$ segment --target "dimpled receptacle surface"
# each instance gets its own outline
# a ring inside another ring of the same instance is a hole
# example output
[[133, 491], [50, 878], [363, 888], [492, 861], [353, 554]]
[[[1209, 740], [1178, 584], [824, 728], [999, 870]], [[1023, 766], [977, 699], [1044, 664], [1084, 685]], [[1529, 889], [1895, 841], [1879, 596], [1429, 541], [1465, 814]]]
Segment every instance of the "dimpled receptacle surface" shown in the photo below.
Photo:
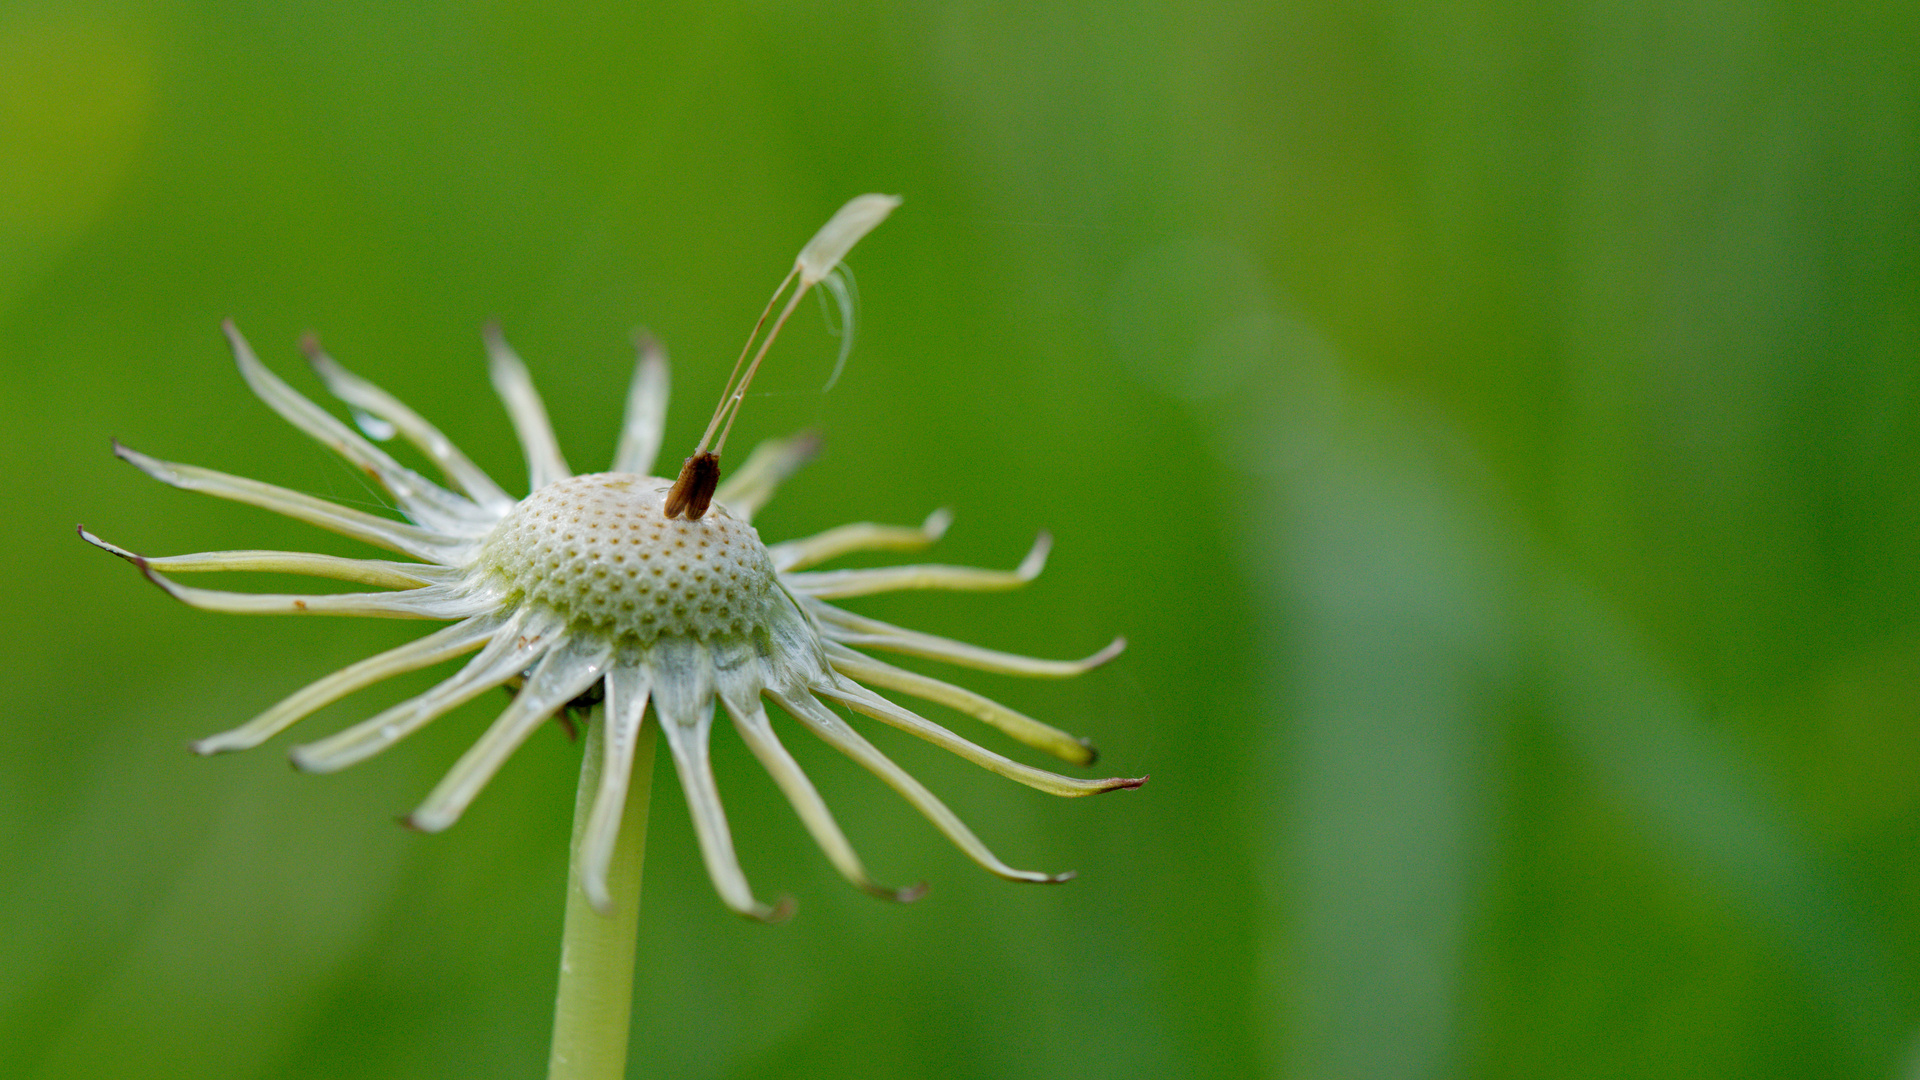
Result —
[[663, 634], [701, 638], [747, 633], [766, 624], [767, 609], [776, 595], [775, 572], [766, 549], [751, 525], [733, 518], [717, 503], [698, 521], [665, 518], [661, 510], [669, 481], [629, 474], [607, 473], [579, 476], [552, 483], [523, 500], [487, 540], [479, 560], [530, 603], [547, 606], [569, 619], [649, 641]]

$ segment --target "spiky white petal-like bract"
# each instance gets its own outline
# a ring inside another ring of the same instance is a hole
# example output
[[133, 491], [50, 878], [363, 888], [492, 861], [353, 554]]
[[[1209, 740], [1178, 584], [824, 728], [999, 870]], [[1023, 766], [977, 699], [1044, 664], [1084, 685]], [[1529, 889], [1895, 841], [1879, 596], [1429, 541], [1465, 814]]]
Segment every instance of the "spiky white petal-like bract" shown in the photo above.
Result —
[[[302, 769], [331, 772], [378, 753], [435, 718], [494, 687], [521, 682], [512, 702], [408, 820], [428, 832], [452, 825], [513, 751], [544, 721], [573, 702], [604, 698], [590, 737], [604, 740], [604, 780], [583, 834], [582, 885], [597, 908], [610, 906], [605, 882], [638, 733], [650, 716], [666, 736], [710, 875], [724, 903], [745, 915], [775, 919], [783, 910], [755, 901], [738, 863], [707, 755], [715, 698], [839, 871], [866, 892], [903, 900], [919, 894], [873, 883], [816, 791], [779, 741], [763, 698], [891, 785], [980, 866], [1014, 881], [1058, 881], [1068, 876], [1014, 870], [998, 860], [945, 805], [820, 701], [835, 701], [1042, 791], [1070, 797], [1138, 786], [1145, 778], [1076, 779], [1026, 766], [973, 743], [870, 689], [878, 686], [949, 706], [1075, 765], [1091, 764], [1092, 745], [971, 691], [877, 661], [857, 648], [899, 652], [1002, 673], [1047, 677], [1075, 674], [1118, 653], [1120, 640], [1083, 661], [1046, 661], [1000, 653], [867, 619], [829, 604], [827, 599], [914, 588], [993, 590], [1015, 587], [1038, 574], [1049, 546], [1045, 535], [1013, 572], [938, 566], [811, 572], [804, 568], [854, 551], [914, 549], [935, 541], [947, 526], [943, 511], [915, 529], [860, 523], [767, 548], [751, 524], [754, 513], [814, 450], [811, 437], [765, 443], [716, 491], [710, 511], [698, 520], [666, 519], [661, 507], [673, 481], [652, 475], [668, 390], [664, 356], [645, 338], [613, 472], [571, 475], [526, 367], [494, 329], [487, 334], [493, 377], [527, 455], [533, 490], [517, 503], [414, 411], [307, 344], [318, 375], [342, 401], [392, 426], [447, 476], [446, 488], [407, 468], [268, 371], [229, 322], [226, 330], [246, 382], [278, 413], [332, 448], [387, 490], [411, 523], [393, 521], [259, 482], [151, 458], [116, 445], [117, 454], [164, 483], [270, 509], [415, 558], [413, 563], [280, 552], [216, 552], [148, 559], [80, 530], [84, 539], [134, 563], [156, 584], [189, 605], [227, 612], [362, 615], [453, 620], [455, 625], [325, 677], [239, 727], [193, 744], [201, 754], [251, 748], [341, 697], [387, 678], [472, 652], [465, 666], [432, 689], [292, 754]], [[189, 588], [161, 574], [212, 570], [251, 570], [305, 574], [387, 588], [391, 592], [274, 596]], [[870, 195], [850, 203], [803, 253], [800, 268], [823, 274], [898, 201]]]

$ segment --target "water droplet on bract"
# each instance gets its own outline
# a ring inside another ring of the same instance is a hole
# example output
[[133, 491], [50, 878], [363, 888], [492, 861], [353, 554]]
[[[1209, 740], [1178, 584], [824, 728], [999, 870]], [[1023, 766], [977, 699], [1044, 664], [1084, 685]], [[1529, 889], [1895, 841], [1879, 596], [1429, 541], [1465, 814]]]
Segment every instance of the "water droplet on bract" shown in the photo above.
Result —
[[383, 442], [392, 440], [397, 434], [395, 427], [387, 421], [357, 408], [351, 410], [352, 418], [363, 433], [373, 440]]

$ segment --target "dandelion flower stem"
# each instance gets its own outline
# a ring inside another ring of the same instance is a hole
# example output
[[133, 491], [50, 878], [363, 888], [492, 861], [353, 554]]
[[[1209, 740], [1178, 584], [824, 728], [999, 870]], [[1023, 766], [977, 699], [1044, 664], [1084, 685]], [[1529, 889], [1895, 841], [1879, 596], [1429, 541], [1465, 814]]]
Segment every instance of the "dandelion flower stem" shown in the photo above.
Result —
[[645, 723], [637, 740], [625, 808], [606, 882], [614, 908], [608, 916], [595, 912], [581, 884], [582, 841], [604, 764], [603, 741], [596, 728], [606, 721], [601, 708], [596, 706], [587, 737], [576, 806], [559, 981], [549, 1073], [550, 1080], [617, 1080], [625, 1075], [638, 916], [657, 724]]

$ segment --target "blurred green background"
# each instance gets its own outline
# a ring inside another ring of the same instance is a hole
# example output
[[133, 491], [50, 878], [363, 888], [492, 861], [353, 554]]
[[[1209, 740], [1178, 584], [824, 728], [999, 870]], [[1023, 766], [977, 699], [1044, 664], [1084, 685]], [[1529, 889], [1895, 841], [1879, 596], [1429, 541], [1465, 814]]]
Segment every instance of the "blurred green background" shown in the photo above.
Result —
[[820, 392], [836, 346], [811, 311], [790, 328], [741, 420], [740, 443], [815, 425], [828, 447], [758, 521], [768, 539], [955, 508], [940, 560], [1011, 566], [1041, 526], [1059, 539], [1048, 574], [1020, 595], [875, 597], [857, 610], [999, 648], [1077, 656], [1124, 632], [1133, 648], [1111, 667], [1063, 684], [968, 676], [964, 682], [1100, 742], [1104, 771], [1154, 774], [1143, 791], [1057, 802], [882, 730], [875, 735], [1017, 865], [1082, 871], [1064, 888], [1017, 888], [978, 872], [875, 780], [803, 734], [788, 740], [880, 877], [934, 887], [917, 906], [883, 906], [840, 882], [730, 730], [716, 735], [717, 770], [748, 872], [763, 896], [801, 900], [789, 925], [745, 924], [711, 894], [669, 765], [661, 764], [643, 906], [632, 1075], [656, 1077], [1886, 1077], [1920, 1073], [1920, 94], [1920, 15], [1912, 3], [1301, 3], [1231, 5], [517, 5], [9, 3], [0, 12], [0, 451], [9, 482], [1, 640], [12, 676], [0, 746], [0, 1075], [11, 1077], [529, 1077], [545, 1062], [577, 748], [551, 727], [531, 741], [455, 830], [428, 838], [394, 827], [505, 700], [490, 694], [380, 758], [330, 778], [291, 773], [283, 751], [425, 686], [427, 673], [348, 699], [261, 751], [202, 761], [183, 750], [330, 670], [419, 633], [418, 623], [242, 619], [184, 609], [72, 535], [76, 521], [147, 554], [258, 546], [363, 554], [351, 543], [265, 513], [163, 488], [109, 457], [107, 440], [369, 506], [366, 486], [246, 393], [216, 331], [232, 315], [275, 369], [317, 394], [292, 345], [302, 330], [430, 416], [510, 488], [525, 472], [485, 378], [477, 330], [496, 317], [531, 365], [576, 467], [612, 454], [636, 323], [660, 333], [677, 362], [667, 456], [691, 446], [753, 316], [811, 231], [853, 193], [901, 192], [907, 203], [851, 256], [866, 302], [858, 349], [837, 388]]

